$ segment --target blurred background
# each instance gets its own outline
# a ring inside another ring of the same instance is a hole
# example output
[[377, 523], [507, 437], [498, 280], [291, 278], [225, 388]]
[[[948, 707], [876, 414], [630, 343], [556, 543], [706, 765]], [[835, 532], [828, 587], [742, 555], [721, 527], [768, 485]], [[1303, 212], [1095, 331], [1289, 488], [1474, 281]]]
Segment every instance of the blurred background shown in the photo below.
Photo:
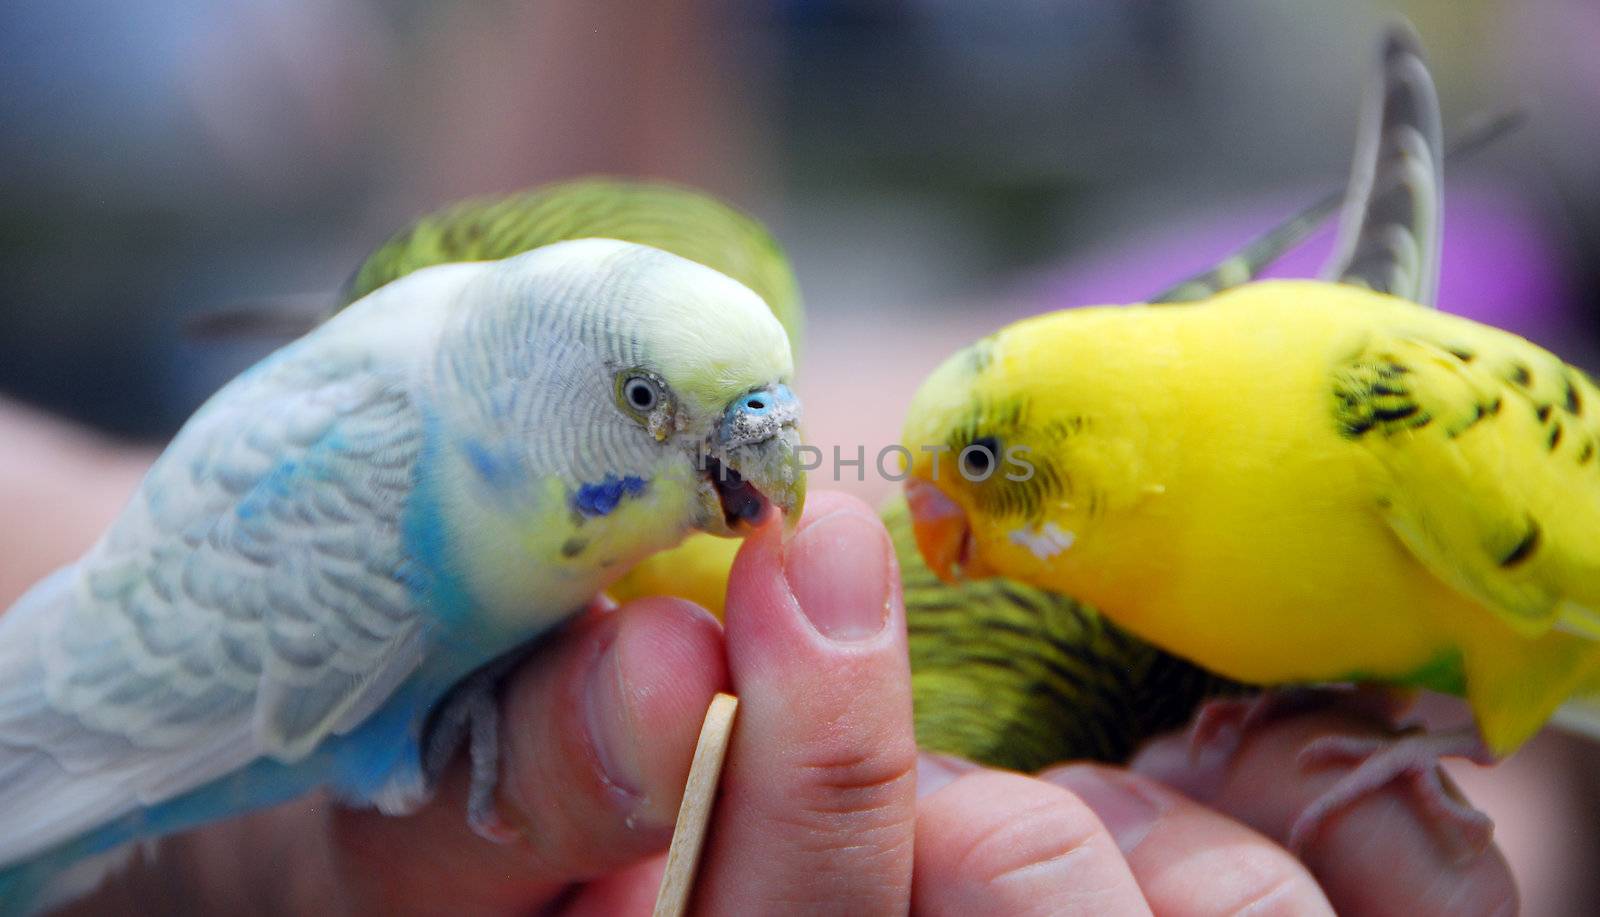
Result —
[[[1138, 300], [1193, 272], [1344, 180], [1362, 90], [1385, 19], [1399, 11], [1416, 23], [1431, 57], [1451, 136], [1475, 115], [1523, 105], [1530, 115], [1521, 131], [1449, 172], [1442, 306], [1522, 333], [1590, 369], [1600, 368], [1600, 5], [1591, 0], [1436, 0], [1432, 2], [909, 0], [425, 2], [421, 0], [9, 0], [0, 10], [0, 531], [26, 533], [0, 558], [0, 604], [95, 537], [159, 445], [206, 396], [278, 341], [197, 342], [181, 333], [186, 316], [275, 297], [331, 296], [370, 248], [411, 218], [452, 199], [597, 172], [658, 177], [706, 188], [766, 221], [794, 259], [811, 318], [801, 376], [812, 442], [869, 455], [866, 480], [839, 483], [872, 499], [887, 492], [869, 458], [896, 438], [902, 408], [922, 375], [952, 348], [1017, 316], [1070, 305]], [[1492, 775], [1467, 775], [1470, 792], [1497, 815], [1531, 913], [1595, 913], [1600, 762], [1547, 738]], [[1312, 274], [1331, 238], [1322, 236], [1281, 272]], [[70, 446], [87, 446], [92, 458], [60, 475]]]

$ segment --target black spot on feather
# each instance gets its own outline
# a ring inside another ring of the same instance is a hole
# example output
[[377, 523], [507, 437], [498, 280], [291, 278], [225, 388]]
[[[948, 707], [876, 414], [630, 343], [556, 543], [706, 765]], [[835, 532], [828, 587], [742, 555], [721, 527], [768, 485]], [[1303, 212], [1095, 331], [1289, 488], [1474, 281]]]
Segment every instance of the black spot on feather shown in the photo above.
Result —
[[1577, 388], [1569, 374], [1564, 380], [1565, 386], [1565, 406], [1567, 411], [1576, 416], [1581, 416], [1583, 405]]
[[1537, 405], [1535, 412], [1538, 419], [1542, 423], [1547, 422], [1550, 416], [1552, 408], [1549, 404]]
[[1340, 370], [1333, 380], [1334, 416], [1339, 430], [1345, 438], [1358, 439], [1376, 426], [1387, 436], [1404, 430], [1421, 428], [1433, 420], [1433, 416], [1417, 401], [1414, 393], [1403, 383], [1403, 378], [1412, 371], [1391, 357], [1384, 356], [1373, 360], [1358, 362]]
[[1533, 379], [1531, 371], [1526, 365], [1519, 363], [1513, 363], [1510, 369], [1509, 377], [1512, 382], [1523, 387], [1527, 387], [1531, 386]]
[[1531, 517], [1527, 518], [1528, 527], [1524, 536], [1508, 554], [1499, 561], [1499, 566], [1506, 569], [1514, 568], [1527, 561], [1538, 548], [1542, 535], [1541, 526]]
[[1555, 425], [1549, 436], [1548, 443], [1548, 450], [1554, 451], [1562, 439], [1563, 433], [1563, 426], [1558, 422]]
[[1585, 442], [1578, 457], [1578, 462], [1580, 465], [1588, 463], [1594, 457], [1595, 451], [1595, 443], [1591, 440]]
[[1344, 422], [1341, 427], [1341, 431], [1349, 438], [1358, 438], [1370, 431], [1377, 421], [1370, 416], [1356, 420]]
[[1474, 353], [1466, 348], [1456, 347], [1452, 347], [1447, 349], [1454, 357], [1464, 363], [1469, 363], [1473, 361], [1475, 357]]
[[1374, 410], [1372, 416], [1377, 420], [1381, 422], [1402, 420], [1417, 414], [1419, 407], [1414, 403], [1407, 403], [1394, 408], [1379, 408]]
[[1459, 436], [1480, 422], [1489, 415], [1489, 410], [1484, 404], [1474, 404], [1474, 416], [1465, 423], [1455, 428], [1448, 431], [1447, 436], [1453, 439]]

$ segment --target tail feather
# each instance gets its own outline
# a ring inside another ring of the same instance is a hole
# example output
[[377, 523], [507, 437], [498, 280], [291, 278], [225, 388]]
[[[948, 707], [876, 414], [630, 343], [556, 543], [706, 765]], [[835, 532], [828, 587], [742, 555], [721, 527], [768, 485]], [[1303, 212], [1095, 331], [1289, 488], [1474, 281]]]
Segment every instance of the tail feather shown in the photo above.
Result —
[[1443, 181], [1442, 129], [1438, 97], [1414, 31], [1404, 24], [1391, 28], [1383, 47], [1380, 77], [1369, 94], [1343, 212], [1337, 253], [1326, 273], [1341, 282], [1362, 285], [1432, 306], [1439, 279]]
[[1430, 305], [1436, 289], [1442, 206], [1442, 167], [1470, 157], [1521, 125], [1523, 112], [1514, 109], [1489, 117], [1474, 118], [1440, 157], [1438, 101], [1413, 34], [1399, 26], [1385, 40], [1381, 78], [1370, 92], [1347, 188], [1333, 191], [1239, 248], [1208, 270], [1188, 278], [1151, 298], [1152, 303], [1181, 303], [1201, 300], [1257, 278], [1266, 268], [1306, 240], [1337, 212], [1343, 211], [1338, 253], [1327, 273], [1341, 281], [1383, 289]]

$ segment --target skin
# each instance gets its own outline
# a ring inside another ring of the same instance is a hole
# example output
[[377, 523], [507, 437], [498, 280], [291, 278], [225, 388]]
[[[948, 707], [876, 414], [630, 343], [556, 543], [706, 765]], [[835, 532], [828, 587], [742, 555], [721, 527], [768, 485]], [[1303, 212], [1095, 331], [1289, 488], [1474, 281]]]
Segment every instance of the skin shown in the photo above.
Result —
[[[1131, 770], [1075, 765], [1028, 777], [916, 752], [911, 727], [903, 616], [888, 538], [870, 509], [851, 497], [817, 494], [787, 548], [771, 526], [742, 548], [730, 585], [727, 628], [687, 601], [659, 598], [591, 608], [513, 675], [504, 701], [508, 722], [500, 812], [510, 823], [531, 826], [522, 840], [499, 847], [472, 835], [463, 818], [466, 773], [458, 763], [433, 802], [414, 816], [393, 819], [311, 799], [178, 837], [70, 913], [165, 910], [253, 913], [524, 913], [545, 908], [564, 914], [648, 913], [703, 709], [716, 690], [735, 690], [743, 704], [696, 893], [696, 912], [1015, 913], [1331, 913], [1331, 909], [1424, 914], [1463, 904], [1469, 913], [1507, 912], [1516, 894], [1498, 850], [1462, 866], [1446, 863], [1397, 790], [1367, 800], [1314, 846], [1304, 866], [1279, 846], [1292, 814], [1338, 770], [1305, 775], [1290, 764], [1304, 740], [1332, 728], [1360, 734], [1382, 728], [1360, 720], [1285, 719], [1252, 734], [1236, 759], [1206, 777], [1216, 789], [1205, 805], [1150, 776], [1161, 772], [1158, 744]], [[1170, 783], [1193, 777], [1178, 766]]]

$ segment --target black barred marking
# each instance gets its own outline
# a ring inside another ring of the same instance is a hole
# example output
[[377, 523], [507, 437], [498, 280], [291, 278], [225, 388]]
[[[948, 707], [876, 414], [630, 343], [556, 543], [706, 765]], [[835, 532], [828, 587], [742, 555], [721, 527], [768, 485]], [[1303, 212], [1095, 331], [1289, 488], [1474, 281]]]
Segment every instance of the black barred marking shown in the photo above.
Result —
[[1360, 420], [1352, 422], [1346, 422], [1341, 425], [1341, 432], [1348, 438], [1359, 438], [1371, 430], [1377, 422], [1369, 416]]
[[1449, 347], [1448, 352], [1457, 359], [1464, 363], [1471, 363], [1475, 358], [1475, 354], [1471, 351], [1465, 348], [1459, 347]]
[[572, 536], [565, 540], [561, 546], [560, 551], [561, 555], [565, 558], [571, 558], [575, 557], [583, 551], [587, 546], [587, 540], [577, 536]]
[[1340, 431], [1347, 438], [1358, 438], [1379, 427], [1386, 436], [1400, 431], [1424, 427], [1434, 419], [1433, 415], [1424, 409], [1403, 379], [1412, 371], [1392, 357], [1382, 356], [1374, 360], [1355, 364], [1339, 372], [1335, 379], [1333, 395], [1335, 400], [1334, 415]]
[[[942, 595], [938, 598], [924, 598], [919, 601], [919, 618], [910, 626], [913, 632], [929, 620], [946, 615], [957, 615], [965, 613], [966, 603], [959, 594], [952, 591], [949, 595]], [[909, 574], [905, 579], [904, 585], [907, 590], [920, 589], [939, 596], [943, 592], [938, 587], [942, 584], [932, 575], [914, 580]]]
[[[939, 466], [963, 475], [978, 507], [986, 513], [1005, 518], [1035, 518], [1047, 503], [1075, 495], [1071, 473], [1057, 466], [1053, 458], [1058, 444], [1092, 425], [1089, 419], [1081, 415], [1033, 424], [1030, 400], [1018, 397], [999, 401], [979, 401], [950, 429], [938, 458]], [[957, 467], [962, 452], [974, 445], [986, 447], [994, 460], [985, 468]]]
[[1498, 395], [1489, 406], [1489, 414], [1499, 414], [1503, 406], [1503, 399]]
[[[1373, 410], [1372, 415], [1376, 421], [1387, 422], [1402, 420], [1418, 414], [1419, 408], [1413, 401], [1396, 408], [1378, 408]], [[1421, 423], [1427, 423], [1426, 418]]]
[[1031, 400], [1017, 396], [1001, 402], [979, 401], [973, 404], [970, 409], [950, 431], [944, 443], [952, 453], [958, 454], [971, 443], [981, 438], [990, 437], [1005, 441], [1019, 438], [1017, 434], [1027, 426], [1031, 409]]
[[1594, 457], [1595, 451], [1595, 446], [1594, 441], [1590, 440], [1585, 442], [1578, 457], [1578, 462], [1580, 465], [1588, 463]]
[[1054, 439], [1061, 440], [1081, 433], [1090, 425], [1088, 419], [1082, 415], [1074, 415], [1061, 420], [1053, 420], [1046, 423], [1043, 428], [1044, 432]]
[[1530, 369], [1525, 365], [1521, 363], [1512, 363], [1508, 378], [1514, 383], [1522, 387], [1526, 388], [1531, 386], [1533, 382], [1533, 377]]
[[1467, 431], [1486, 418], [1490, 413], [1488, 408], [1481, 404], [1474, 404], [1474, 416], [1464, 424], [1447, 432], [1447, 436], [1452, 439], [1456, 438]]
[[1506, 569], [1510, 569], [1520, 565], [1527, 561], [1537, 549], [1542, 537], [1542, 530], [1538, 522], [1529, 516], [1527, 520], [1528, 525], [1527, 532], [1515, 547], [1504, 557], [1499, 562], [1499, 567]]
[[1549, 436], [1548, 445], [1548, 449], [1553, 452], [1556, 449], [1562, 438], [1563, 434], [1563, 427], [1558, 421]]
[[[907, 588], [906, 602], [918, 744], [991, 764], [1029, 772], [1065, 760], [1087, 757], [1110, 762], [1124, 761], [1145, 737], [1183, 724], [1203, 699], [1238, 688], [1123, 633], [1084, 605], [998, 578], [956, 587]], [[959, 597], [965, 612], [928, 615], [929, 608], [945, 608], [952, 593]], [[915, 560], [897, 540], [911, 582], [922, 583]], [[1019, 714], [1002, 719], [995, 717], [997, 706]]]
[[1552, 406], [1547, 404], [1536, 406], [1535, 413], [1539, 421], [1543, 423], [1548, 421], [1552, 410]]

